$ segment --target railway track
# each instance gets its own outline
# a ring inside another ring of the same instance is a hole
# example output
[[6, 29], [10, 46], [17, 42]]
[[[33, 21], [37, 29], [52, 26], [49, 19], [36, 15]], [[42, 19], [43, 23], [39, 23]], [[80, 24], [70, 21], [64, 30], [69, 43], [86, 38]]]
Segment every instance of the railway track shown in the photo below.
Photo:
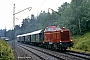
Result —
[[42, 60], [65, 60], [61, 58], [57, 58], [57, 57], [52, 55], [39, 50], [38, 50], [34, 48], [28, 47], [25, 45], [21, 45], [19, 44], [17, 45], [28, 51], [29, 52], [30, 52], [38, 57]]
[[90, 55], [85, 53], [78, 52], [67, 50], [68, 51], [63, 53], [67, 54], [79, 57], [85, 59], [90, 60]]
[[15, 47], [15, 53], [16, 59], [14, 60], [45, 60], [39, 57], [35, 54], [32, 53], [34, 52], [31, 52], [21, 46], [16, 44]]
[[15, 48], [16, 60], [33, 60], [30, 54], [29, 56], [27, 51], [26, 51], [22, 48], [18, 46]]
[[70, 52], [71, 51], [65, 52], [57, 52], [45, 49], [42, 48], [29, 45], [23, 44], [25, 46], [36, 50], [44, 53], [49, 55], [50, 57], [50, 55], [58, 59], [63, 60], [77, 60], [75, 59], [80, 60], [90, 60], [90, 56], [86, 55], [83, 54], [83, 57], [82, 54], [74, 53]]

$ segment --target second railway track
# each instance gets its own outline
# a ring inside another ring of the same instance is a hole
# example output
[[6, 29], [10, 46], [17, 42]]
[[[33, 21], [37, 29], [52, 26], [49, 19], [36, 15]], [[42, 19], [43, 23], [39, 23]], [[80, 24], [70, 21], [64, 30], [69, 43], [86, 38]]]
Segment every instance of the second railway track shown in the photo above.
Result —
[[86, 60], [90, 60], [90, 55], [88, 54], [78, 52], [67, 50], [68, 51], [63, 53], [71, 55], [74, 56], [76, 56], [82, 58]]

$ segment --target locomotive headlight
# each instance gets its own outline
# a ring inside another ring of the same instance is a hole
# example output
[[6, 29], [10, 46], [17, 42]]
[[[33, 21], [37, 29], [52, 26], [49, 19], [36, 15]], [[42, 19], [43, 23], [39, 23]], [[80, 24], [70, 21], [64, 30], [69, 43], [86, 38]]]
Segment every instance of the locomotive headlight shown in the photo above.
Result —
[[60, 31], [63, 32], [63, 30]]
[[72, 41], [72, 40], [71, 39], [71, 41]]
[[61, 40], [60, 42], [62, 42]]

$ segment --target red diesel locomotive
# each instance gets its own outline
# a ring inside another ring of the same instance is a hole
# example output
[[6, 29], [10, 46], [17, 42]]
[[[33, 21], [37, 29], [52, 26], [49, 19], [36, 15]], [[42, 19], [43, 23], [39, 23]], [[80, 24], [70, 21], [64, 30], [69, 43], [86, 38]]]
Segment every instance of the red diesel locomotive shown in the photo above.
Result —
[[[35, 44], [39, 46], [44, 46], [45, 48], [52, 49], [59, 49], [61, 52], [61, 50], [65, 50], [69, 47], [72, 47], [73, 45], [72, 39], [71, 41], [70, 38], [70, 30], [65, 28], [66, 27], [61, 28], [58, 26], [49, 26], [45, 28], [45, 30], [40, 29], [42, 30], [40, 30], [25, 34], [19, 35], [16, 37], [20, 39], [17, 40], [20, 42], [27, 42], [33, 44]], [[20, 38], [24, 37], [23, 38], [23, 39]]]
[[58, 49], [62, 50], [66, 50], [68, 48], [66, 47], [71, 47], [73, 44], [71, 39], [70, 41], [70, 33], [69, 29], [65, 29], [65, 27], [62, 28], [62, 29], [59, 27], [54, 26], [50, 26], [48, 27], [47, 27], [44, 33], [44, 41], [46, 45], [47, 48]]

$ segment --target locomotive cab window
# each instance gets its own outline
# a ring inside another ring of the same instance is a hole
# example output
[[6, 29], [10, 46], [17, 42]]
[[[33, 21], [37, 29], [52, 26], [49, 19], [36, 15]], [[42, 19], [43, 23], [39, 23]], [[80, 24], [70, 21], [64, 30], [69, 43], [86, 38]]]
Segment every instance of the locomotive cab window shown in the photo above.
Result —
[[46, 28], [45, 31], [54, 31], [54, 28]]
[[48, 31], [54, 31], [54, 29], [52, 28], [48, 28]]
[[59, 27], [57, 27], [56, 30], [61, 30], [61, 28]]

